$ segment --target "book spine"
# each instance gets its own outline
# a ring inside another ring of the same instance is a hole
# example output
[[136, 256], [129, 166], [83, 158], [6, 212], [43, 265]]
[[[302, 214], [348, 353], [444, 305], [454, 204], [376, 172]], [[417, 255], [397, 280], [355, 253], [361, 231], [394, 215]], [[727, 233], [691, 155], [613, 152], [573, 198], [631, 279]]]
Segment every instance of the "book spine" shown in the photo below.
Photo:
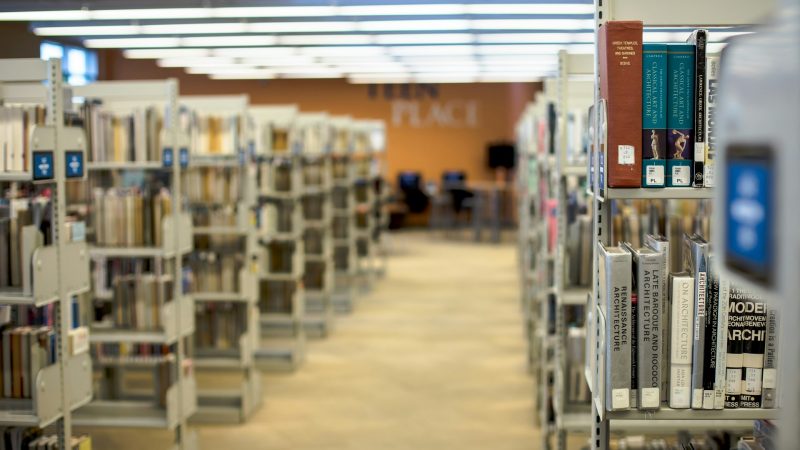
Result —
[[704, 187], [704, 168], [706, 144], [705, 131], [706, 109], [706, 54], [707, 30], [701, 29], [693, 32], [690, 41], [694, 44], [695, 50], [695, 71], [694, 86], [695, 96], [694, 101], [695, 105], [694, 112], [694, 129], [695, 135], [694, 144], [693, 185], [696, 187]]
[[605, 296], [607, 315], [606, 337], [609, 354], [606, 379], [608, 405], [608, 410], [625, 410], [630, 408], [631, 372], [630, 300], [631, 296], [631, 259], [630, 254], [609, 254], [605, 253], [601, 264], [604, 268], [604, 284], [602, 295]]
[[704, 182], [706, 187], [713, 187], [715, 184], [715, 170], [714, 161], [716, 154], [716, 127], [715, 115], [717, 100], [717, 94], [720, 60], [719, 56], [708, 56], [706, 59], [706, 82], [707, 86], [705, 94], [705, 106], [706, 110], [705, 125], [705, 142], [704, 167]]
[[632, 272], [632, 284], [630, 294], [630, 350], [631, 354], [630, 375], [630, 403], [631, 407], [638, 407], [639, 403], [639, 344], [638, 335], [639, 325], [638, 321], [639, 307], [639, 298], [637, 290], [635, 286], [637, 274]]
[[638, 281], [637, 285], [639, 302], [638, 309], [638, 359], [637, 363], [639, 372], [638, 380], [639, 386], [638, 405], [639, 409], [659, 409], [661, 402], [662, 374], [662, 332], [661, 328], [662, 320], [662, 306], [661, 291], [663, 259], [663, 254], [659, 253], [639, 254], [638, 271]]
[[727, 279], [721, 278], [718, 280], [719, 286], [719, 303], [717, 307], [719, 317], [717, 321], [717, 343], [716, 370], [714, 386], [715, 394], [714, 409], [724, 409], [725, 399], [727, 359], [728, 323], [729, 306], [730, 284]]
[[673, 187], [687, 187], [692, 185], [692, 155], [691, 146], [694, 141], [693, 125], [694, 115], [693, 111], [694, 103], [694, 46], [685, 44], [670, 44], [668, 48], [667, 119], [667, 173], [666, 186]]
[[665, 183], [666, 161], [666, 99], [667, 77], [667, 46], [663, 44], [644, 44], [642, 51], [643, 66], [642, 79], [642, 187], [664, 187]]
[[762, 408], [775, 408], [778, 406], [777, 397], [777, 382], [778, 378], [777, 353], [777, 348], [779, 336], [779, 319], [778, 312], [774, 306], [768, 306], [767, 312], [765, 353], [764, 351], [762, 394]]
[[728, 318], [728, 335], [726, 365], [726, 375], [725, 408], [739, 408], [741, 396], [742, 380], [742, 371], [743, 361], [742, 357], [743, 345], [743, 336], [747, 329], [746, 323], [743, 314], [748, 296], [746, 292], [732, 285], [730, 288]]
[[743, 374], [740, 406], [744, 408], [761, 408], [762, 390], [762, 377], [767, 329], [767, 307], [766, 303], [754, 299], [746, 303], [745, 318], [747, 325], [747, 333], [743, 334], [742, 369]]
[[669, 404], [670, 408], [689, 408], [691, 404], [691, 375], [694, 310], [694, 283], [692, 278], [688, 276], [671, 277], [670, 284], [672, 304], [671, 317], [670, 374], [669, 379], [670, 387]]
[[717, 275], [713, 270], [713, 256], [709, 256], [708, 261], [707, 283], [706, 290], [706, 309], [704, 333], [705, 333], [704, 359], [705, 363], [703, 370], [703, 394], [702, 409], [715, 409], [715, 393], [714, 386], [716, 379], [717, 372], [716, 368], [717, 362], [717, 342], [718, 338], [717, 333], [719, 297], [719, 280]]
[[643, 25], [641, 21], [610, 21], [600, 28], [599, 39], [600, 94], [606, 101], [607, 133], [605, 169], [608, 187], [640, 187], [642, 170], [641, 151], [641, 136], [637, 130], [641, 130], [642, 118], [642, 47]]
[[707, 261], [704, 246], [694, 243], [692, 247], [695, 271], [694, 270], [695, 286], [695, 299], [694, 299], [695, 311], [692, 374], [692, 408], [697, 409], [702, 409], [703, 401], [703, 383], [705, 360], [705, 319], [707, 311], [706, 306], [707, 268]]

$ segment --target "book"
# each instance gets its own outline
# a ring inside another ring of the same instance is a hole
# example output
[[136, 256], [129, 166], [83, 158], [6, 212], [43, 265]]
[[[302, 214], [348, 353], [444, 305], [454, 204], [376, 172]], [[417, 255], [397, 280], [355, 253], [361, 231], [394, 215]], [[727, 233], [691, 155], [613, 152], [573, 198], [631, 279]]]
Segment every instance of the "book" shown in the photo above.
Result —
[[747, 328], [742, 337], [742, 384], [740, 400], [740, 408], [761, 408], [762, 394], [762, 377], [767, 329], [767, 304], [759, 298], [755, 298], [744, 303], [745, 307], [743, 311], [744, 320], [747, 324]]
[[[669, 241], [666, 237], [659, 235], [647, 234], [644, 238], [644, 245], [663, 254], [664, 256], [663, 265], [661, 273], [662, 311], [663, 318], [662, 323], [665, 324], [661, 327], [662, 333], [662, 361], [666, 362], [670, 361], [670, 327], [666, 325], [670, 324], [671, 301], [669, 281], [670, 267], [670, 248]], [[669, 397], [669, 379], [668, 372], [665, 368], [663, 372], [662, 390], [661, 394], [662, 400], [666, 401]]]
[[716, 396], [715, 387], [717, 372], [716, 368], [717, 360], [717, 353], [719, 305], [719, 280], [718, 275], [714, 269], [715, 255], [709, 254], [707, 258], [706, 309], [704, 329], [705, 336], [704, 341], [704, 354], [703, 358], [705, 362], [703, 370], [703, 392], [702, 409], [715, 409], [715, 402]]
[[694, 319], [692, 378], [692, 409], [702, 409], [704, 391], [703, 387], [705, 359], [705, 335], [707, 307], [706, 302], [707, 295], [706, 291], [708, 270], [708, 244], [698, 235], [684, 237], [684, 245], [686, 249], [684, 253], [686, 267], [695, 280]]
[[667, 170], [666, 187], [687, 187], [692, 185], [692, 145], [694, 141], [693, 125], [694, 121], [694, 46], [687, 44], [668, 44], [667, 117]]
[[649, 247], [636, 248], [626, 245], [632, 256], [632, 265], [633, 269], [632, 280], [632, 296], [636, 295], [636, 333], [634, 337], [636, 344], [636, 366], [638, 373], [636, 384], [638, 390], [637, 399], [637, 408], [645, 410], [659, 409], [661, 402], [662, 378], [663, 338], [662, 332], [663, 294], [662, 285], [663, 269], [665, 265], [664, 254]]
[[763, 367], [762, 396], [762, 408], [776, 408], [778, 404], [777, 390], [778, 386], [778, 369], [777, 358], [778, 354], [779, 324], [779, 316], [777, 308], [773, 305], [767, 305], [766, 337]]
[[704, 187], [704, 168], [706, 148], [705, 128], [706, 112], [706, 48], [708, 31], [704, 29], [699, 29], [692, 32], [686, 43], [693, 45], [695, 50], [694, 85], [694, 118], [693, 127], [694, 131], [693, 168], [693, 187]]
[[743, 364], [743, 345], [746, 335], [749, 335], [749, 329], [745, 315], [747, 305], [754, 297], [748, 292], [731, 284], [729, 297], [726, 364], [726, 375], [725, 408], [739, 408], [741, 396]]
[[664, 187], [666, 172], [666, 150], [667, 146], [666, 135], [666, 111], [667, 67], [667, 46], [663, 44], [657, 44], [645, 43], [642, 48], [643, 69], [642, 74], [642, 183], [642, 187]]
[[640, 132], [642, 121], [642, 47], [643, 25], [642, 21], [609, 21], [599, 29], [599, 55], [600, 97], [606, 101], [607, 147], [606, 149], [605, 176], [609, 187], [640, 187], [642, 169]]
[[669, 363], [670, 367], [669, 384], [670, 388], [668, 404], [670, 408], [683, 409], [691, 407], [691, 376], [693, 356], [694, 316], [694, 279], [688, 272], [669, 274], [669, 296], [671, 300], [670, 327], [671, 335]]
[[720, 60], [719, 56], [706, 56], [706, 80], [707, 88], [705, 92], [705, 107], [706, 111], [705, 126], [704, 182], [706, 187], [711, 187], [715, 186], [715, 172], [716, 140], [716, 122], [715, 117], [717, 102], [717, 93], [720, 69]]
[[632, 365], [631, 342], [631, 263], [631, 254], [620, 247], [606, 247], [598, 243], [599, 260], [600, 308], [606, 319], [606, 341], [608, 356], [606, 368], [606, 394], [608, 410], [625, 410], [631, 408], [631, 369]]

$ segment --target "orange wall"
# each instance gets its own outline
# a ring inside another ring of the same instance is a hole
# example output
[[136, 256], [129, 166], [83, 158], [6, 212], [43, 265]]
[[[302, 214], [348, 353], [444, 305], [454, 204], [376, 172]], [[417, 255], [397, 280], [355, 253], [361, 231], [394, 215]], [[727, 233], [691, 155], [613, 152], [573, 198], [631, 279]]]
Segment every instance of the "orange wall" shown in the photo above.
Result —
[[[104, 79], [162, 79], [166, 77], [180, 78], [180, 90], [183, 95], [249, 94], [251, 104], [280, 103], [296, 103], [303, 111], [326, 111], [332, 114], [345, 114], [360, 118], [377, 118], [387, 121], [387, 160], [390, 180], [395, 180], [397, 171], [408, 170], [421, 171], [426, 179], [439, 181], [442, 171], [449, 169], [465, 170], [469, 180], [486, 180], [493, 176], [485, 166], [485, 147], [488, 142], [504, 139], [513, 139], [513, 127], [525, 104], [540, 87], [537, 83], [445, 84], [432, 86], [438, 91], [438, 97], [432, 98], [403, 100], [401, 89], [409, 89], [411, 97], [429, 92], [422, 87], [352, 85], [343, 80], [211, 80], [203, 75], [187, 75], [180, 69], [165, 69], [157, 67], [152, 60], [127, 60], [114, 50], [100, 55], [101, 75]], [[384, 94], [387, 89], [392, 91], [393, 99]]]

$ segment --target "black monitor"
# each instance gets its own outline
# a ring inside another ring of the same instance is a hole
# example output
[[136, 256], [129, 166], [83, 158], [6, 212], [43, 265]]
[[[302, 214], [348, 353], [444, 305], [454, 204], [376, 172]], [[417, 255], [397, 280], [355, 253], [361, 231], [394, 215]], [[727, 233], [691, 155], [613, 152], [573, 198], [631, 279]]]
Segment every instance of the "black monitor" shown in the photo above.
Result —
[[502, 168], [511, 169], [515, 167], [516, 155], [514, 144], [502, 143], [500, 144], [493, 144], [489, 145], [487, 150], [488, 156], [488, 166], [493, 169]]
[[421, 175], [417, 172], [410, 171], [401, 172], [398, 176], [398, 185], [401, 190], [420, 189], [421, 181]]
[[446, 186], [451, 185], [463, 185], [466, 179], [466, 175], [464, 171], [458, 171], [452, 170], [443, 172], [442, 177], [442, 184]]

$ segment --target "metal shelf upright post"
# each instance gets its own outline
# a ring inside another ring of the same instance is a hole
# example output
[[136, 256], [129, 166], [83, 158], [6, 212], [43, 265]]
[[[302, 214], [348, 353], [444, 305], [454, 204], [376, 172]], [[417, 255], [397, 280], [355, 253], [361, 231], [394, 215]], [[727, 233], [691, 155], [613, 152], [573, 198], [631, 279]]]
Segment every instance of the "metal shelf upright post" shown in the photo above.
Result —
[[354, 128], [353, 120], [346, 116], [332, 116], [331, 120], [335, 135], [331, 157], [331, 165], [333, 189], [332, 195], [333, 207], [333, 220], [332, 227], [334, 251], [334, 288], [333, 299], [334, 311], [338, 313], [347, 313], [352, 312], [355, 306], [355, 289], [357, 264], [355, 214], [355, 168], [352, 162], [352, 156], [354, 144]]

